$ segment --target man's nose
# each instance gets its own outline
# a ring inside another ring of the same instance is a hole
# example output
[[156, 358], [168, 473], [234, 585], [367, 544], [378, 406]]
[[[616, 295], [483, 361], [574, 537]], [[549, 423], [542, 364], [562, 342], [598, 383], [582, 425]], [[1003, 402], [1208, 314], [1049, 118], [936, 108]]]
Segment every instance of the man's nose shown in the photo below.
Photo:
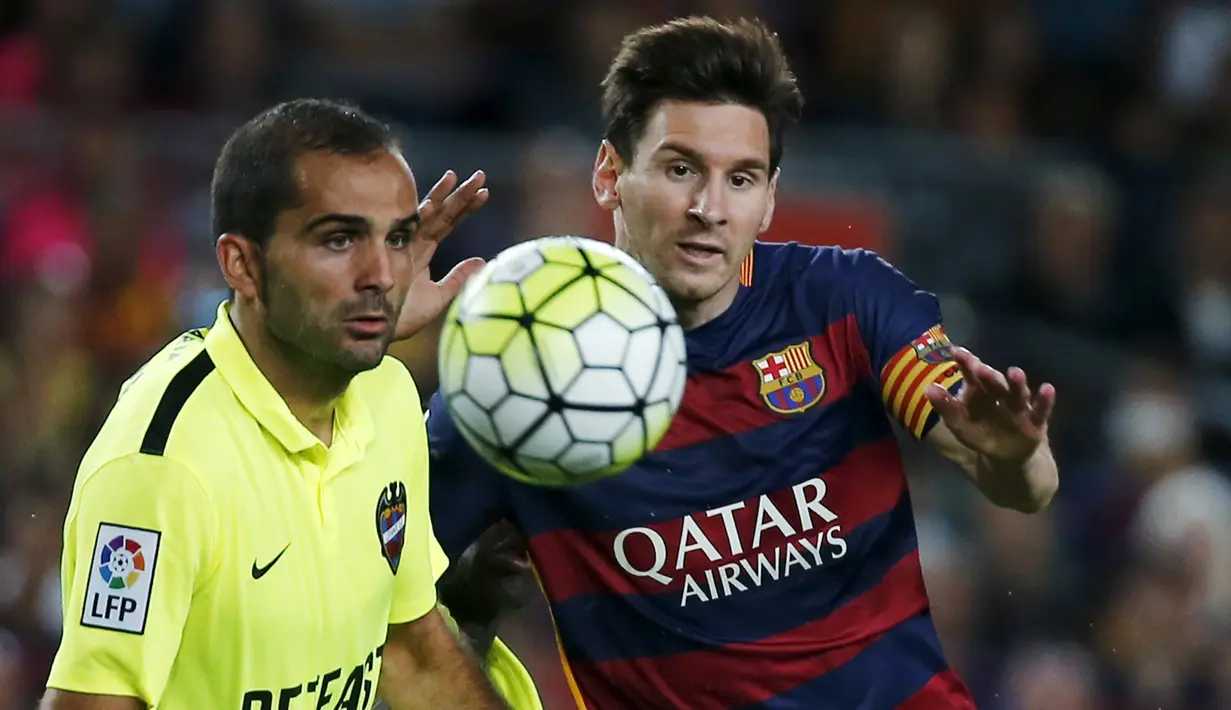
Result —
[[705, 182], [696, 192], [688, 212], [689, 216], [696, 221], [707, 227], [722, 226], [727, 223], [725, 184], [722, 179], [716, 177]]
[[361, 267], [359, 271], [357, 285], [359, 290], [370, 289], [385, 293], [391, 290], [394, 285], [393, 268], [390, 250], [385, 240], [368, 240], [361, 250]]

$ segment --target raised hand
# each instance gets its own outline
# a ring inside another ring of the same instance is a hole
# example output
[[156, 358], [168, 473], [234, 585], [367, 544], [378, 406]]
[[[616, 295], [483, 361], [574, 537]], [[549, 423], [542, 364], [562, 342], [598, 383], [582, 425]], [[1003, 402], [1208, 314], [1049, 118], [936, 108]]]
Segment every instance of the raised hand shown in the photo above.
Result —
[[1035, 393], [1030, 390], [1026, 374], [1018, 367], [1009, 368], [1007, 375], [985, 364], [971, 352], [963, 348], [954, 348], [954, 359], [964, 375], [965, 383], [956, 397], [939, 385], [931, 385], [926, 394], [933, 407], [956, 439], [969, 449], [997, 463], [1025, 463], [1047, 437], [1048, 427], [1055, 403], [1056, 391], [1052, 385], [1043, 383]]
[[490, 193], [485, 186], [485, 174], [479, 170], [459, 185], [456, 173], [449, 169], [440, 179], [419, 205], [420, 224], [411, 247], [414, 260], [415, 272], [395, 330], [395, 340], [410, 338], [444, 311], [460, 291], [466, 280], [485, 264], [481, 258], [469, 258], [459, 263], [438, 282], [431, 281], [430, 264], [438, 246], [455, 228], [487, 202]]

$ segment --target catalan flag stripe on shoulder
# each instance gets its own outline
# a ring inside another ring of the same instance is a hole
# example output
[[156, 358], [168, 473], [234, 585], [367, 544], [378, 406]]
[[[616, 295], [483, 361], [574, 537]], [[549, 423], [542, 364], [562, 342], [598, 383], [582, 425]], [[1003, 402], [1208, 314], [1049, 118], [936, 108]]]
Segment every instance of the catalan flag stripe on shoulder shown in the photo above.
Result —
[[880, 380], [883, 401], [896, 420], [917, 439], [924, 436], [933, 409], [925, 394], [928, 387], [935, 383], [951, 390], [962, 378], [961, 372], [952, 357], [952, 345], [942, 326], [936, 324], [897, 353], [882, 370]]
[[743, 286], [748, 287], [752, 285], [753, 278], [754, 256], [755, 250], [749, 252], [744, 261], [741, 263], [739, 279], [739, 283]]

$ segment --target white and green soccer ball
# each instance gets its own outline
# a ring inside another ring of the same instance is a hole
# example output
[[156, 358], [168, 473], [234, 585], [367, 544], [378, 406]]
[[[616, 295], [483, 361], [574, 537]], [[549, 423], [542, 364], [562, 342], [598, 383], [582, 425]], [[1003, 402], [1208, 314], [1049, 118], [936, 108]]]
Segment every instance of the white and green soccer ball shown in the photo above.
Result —
[[494, 467], [522, 482], [547, 486], [574, 485], [612, 476], [630, 467], [658, 444], [678, 411], [687, 378], [684, 336], [668, 298], [647, 271], [629, 255], [602, 241], [574, 236], [549, 236], [507, 248], [470, 279], [448, 311], [440, 339], [439, 366], [440, 389], [452, 419], [469, 444]]

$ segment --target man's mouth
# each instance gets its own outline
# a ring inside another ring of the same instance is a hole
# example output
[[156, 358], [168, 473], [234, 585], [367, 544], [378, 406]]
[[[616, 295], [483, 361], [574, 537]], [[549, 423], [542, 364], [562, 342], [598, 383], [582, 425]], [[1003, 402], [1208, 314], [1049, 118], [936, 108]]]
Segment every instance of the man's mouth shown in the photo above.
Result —
[[700, 264], [707, 264], [722, 258], [724, 251], [720, 245], [710, 242], [691, 240], [678, 243], [677, 247], [687, 261]]
[[390, 323], [389, 318], [383, 314], [365, 314], [348, 318], [345, 322], [347, 330], [357, 337], [377, 337], [383, 335], [388, 331]]

